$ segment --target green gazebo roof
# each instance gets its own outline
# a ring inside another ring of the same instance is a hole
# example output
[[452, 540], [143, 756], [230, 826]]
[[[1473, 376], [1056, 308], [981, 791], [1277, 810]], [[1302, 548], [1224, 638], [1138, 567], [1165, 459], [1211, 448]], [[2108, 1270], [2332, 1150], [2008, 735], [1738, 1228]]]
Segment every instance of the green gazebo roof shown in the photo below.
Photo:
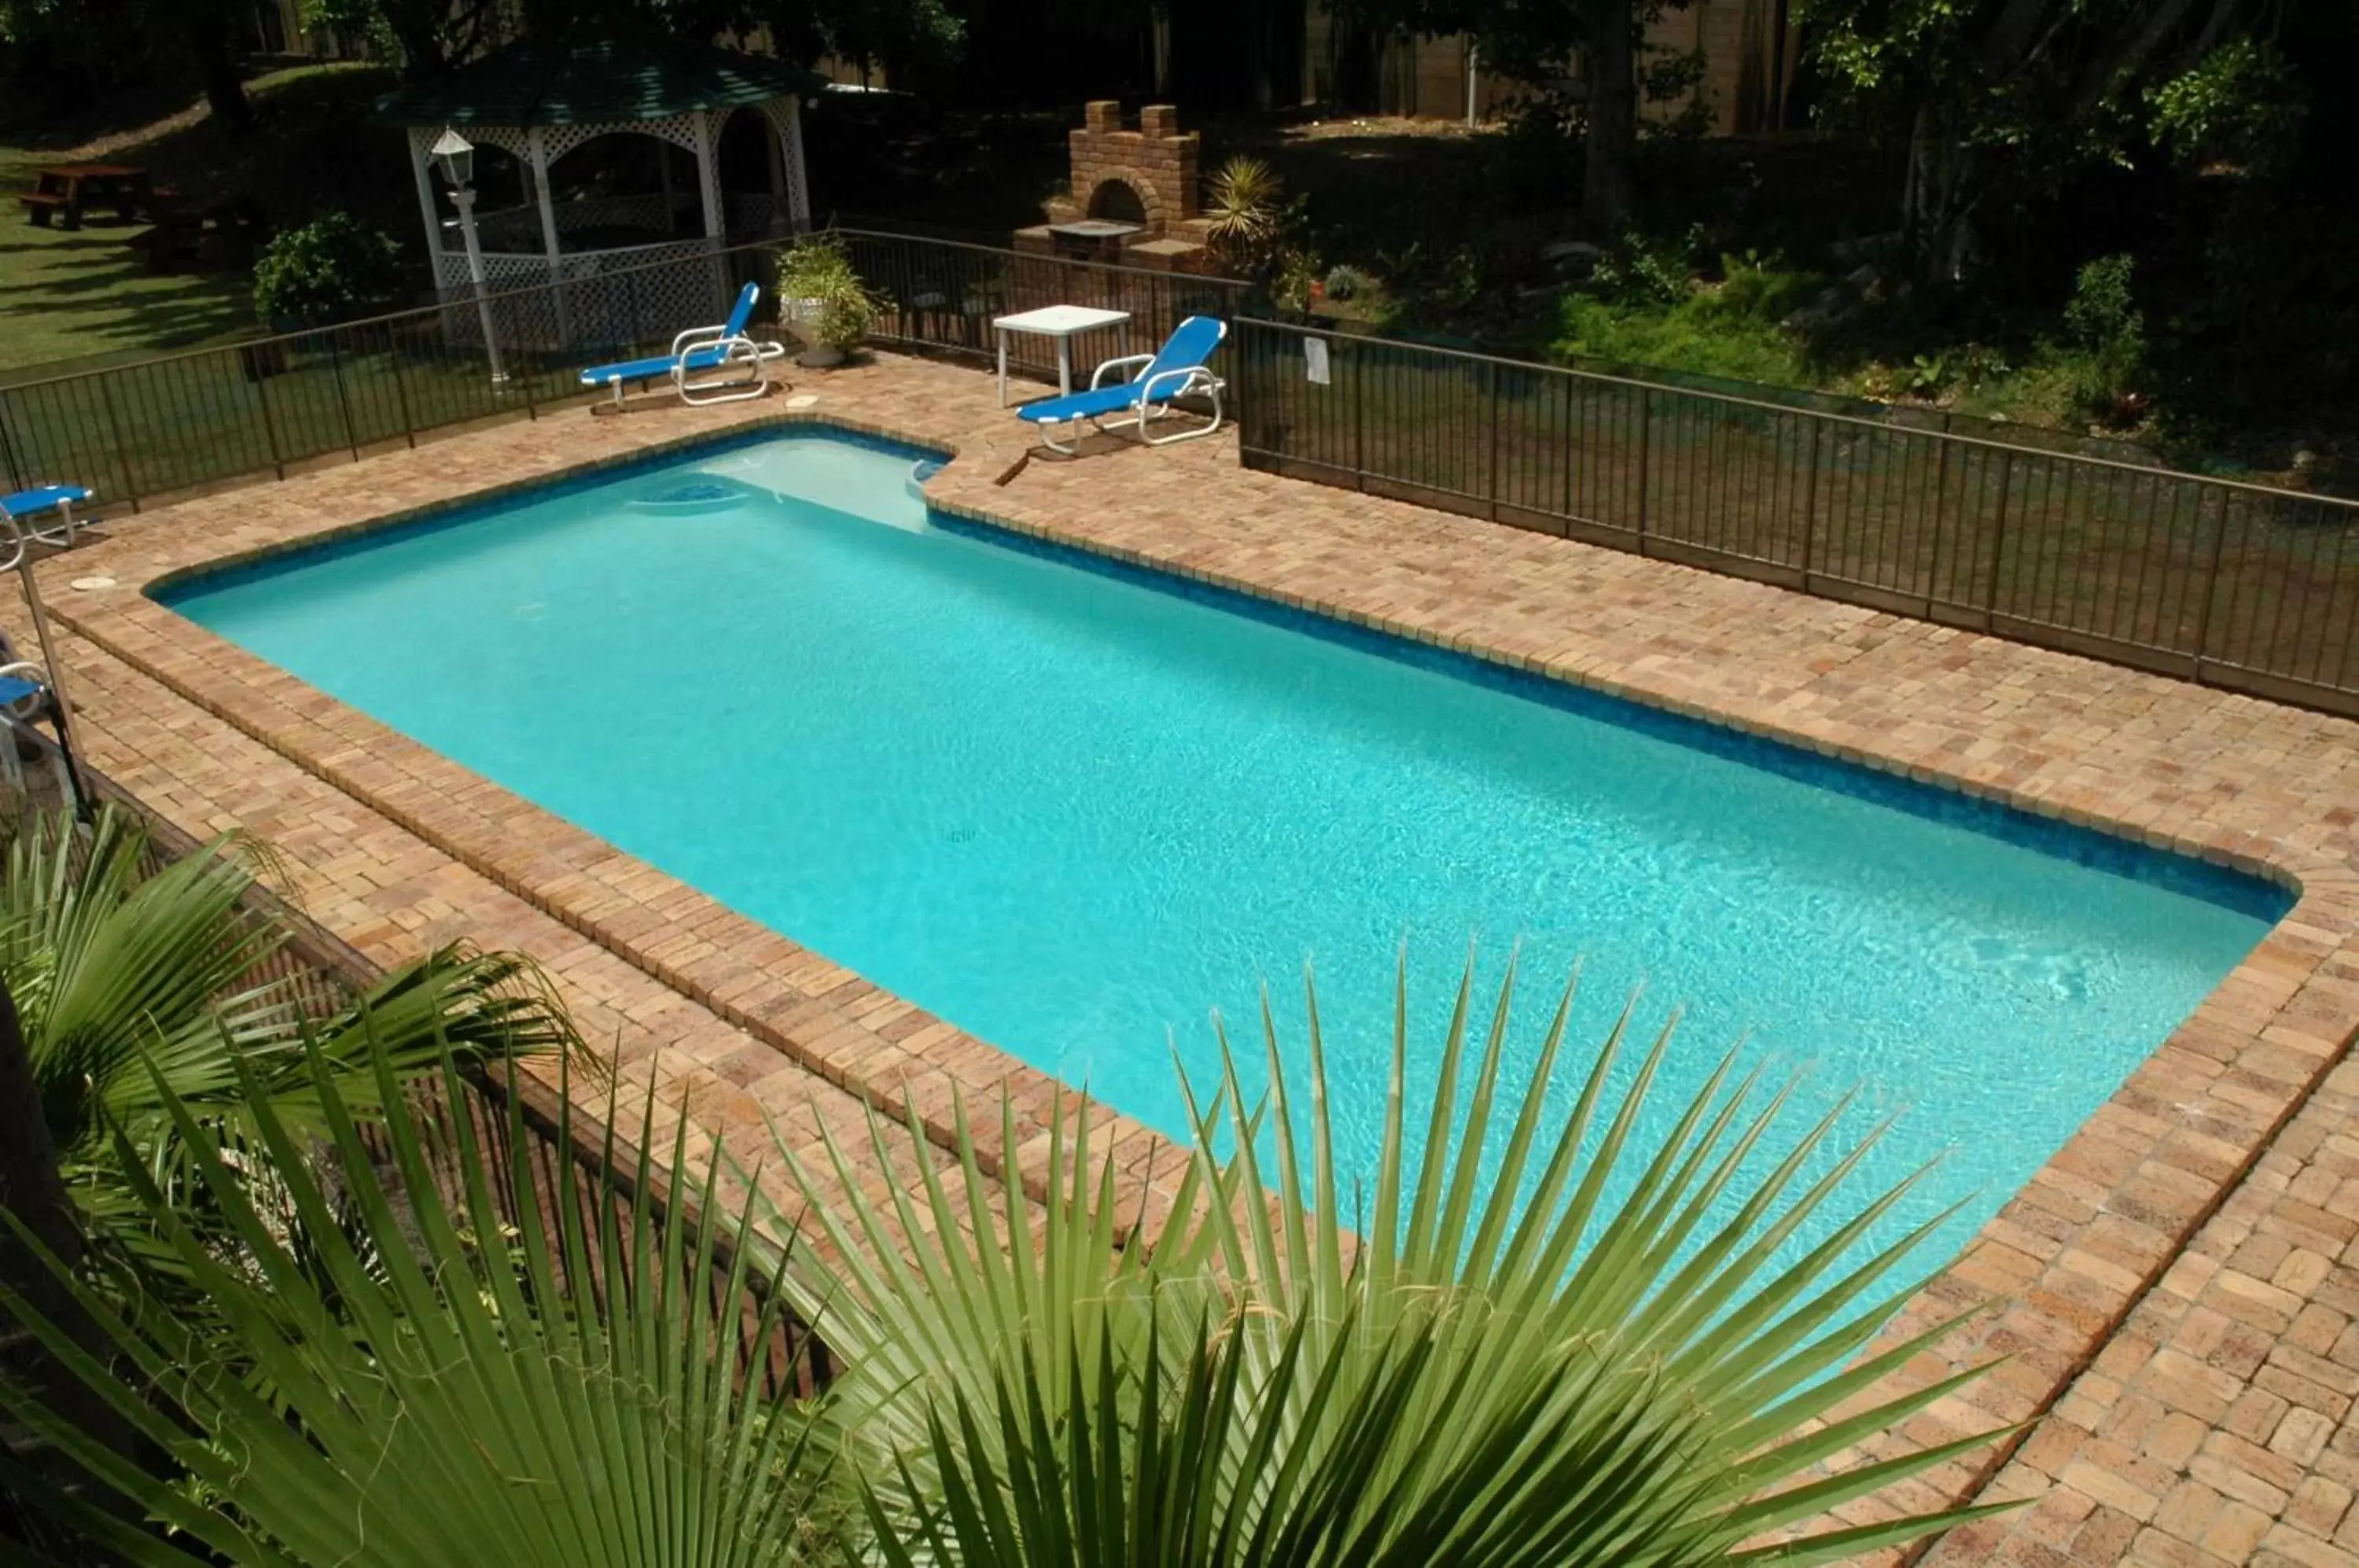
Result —
[[375, 116], [380, 123], [513, 127], [657, 120], [701, 109], [720, 111], [823, 89], [825, 79], [784, 61], [651, 32], [570, 42], [527, 38], [439, 79], [399, 89], [377, 101]]

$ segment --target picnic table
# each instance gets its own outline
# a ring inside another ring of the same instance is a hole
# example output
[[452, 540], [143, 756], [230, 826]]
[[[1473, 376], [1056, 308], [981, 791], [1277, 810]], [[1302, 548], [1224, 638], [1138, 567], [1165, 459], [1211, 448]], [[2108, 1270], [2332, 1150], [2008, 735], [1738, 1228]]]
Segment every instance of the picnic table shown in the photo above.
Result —
[[158, 193], [146, 169], [137, 167], [98, 163], [56, 165], [39, 169], [36, 190], [17, 196], [33, 225], [48, 227], [54, 214], [62, 218], [62, 227], [71, 230], [80, 228], [86, 210], [92, 205], [110, 205], [125, 220], [152, 206]]

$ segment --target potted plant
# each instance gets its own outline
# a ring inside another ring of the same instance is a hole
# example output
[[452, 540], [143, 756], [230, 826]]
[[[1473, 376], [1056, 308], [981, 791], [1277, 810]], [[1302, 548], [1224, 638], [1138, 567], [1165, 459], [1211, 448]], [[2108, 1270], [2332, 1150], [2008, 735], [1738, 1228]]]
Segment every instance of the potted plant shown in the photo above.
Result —
[[797, 362], [808, 368], [823, 368], [843, 363], [849, 352], [864, 338], [883, 307], [858, 275], [837, 235], [821, 234], [806, 237], [777, 254], [777, 284], [781, 322], [806, 343], [806, 351]]

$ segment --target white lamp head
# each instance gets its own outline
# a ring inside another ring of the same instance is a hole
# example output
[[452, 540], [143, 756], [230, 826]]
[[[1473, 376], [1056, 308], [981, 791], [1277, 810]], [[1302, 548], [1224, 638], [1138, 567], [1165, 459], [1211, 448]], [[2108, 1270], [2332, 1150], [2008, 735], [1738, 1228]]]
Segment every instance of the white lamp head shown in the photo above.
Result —
[[473, 146], [453, 128], [446, 127], [429, 150], [448, 182], [455, 189], [467, 189], [472, 181]]

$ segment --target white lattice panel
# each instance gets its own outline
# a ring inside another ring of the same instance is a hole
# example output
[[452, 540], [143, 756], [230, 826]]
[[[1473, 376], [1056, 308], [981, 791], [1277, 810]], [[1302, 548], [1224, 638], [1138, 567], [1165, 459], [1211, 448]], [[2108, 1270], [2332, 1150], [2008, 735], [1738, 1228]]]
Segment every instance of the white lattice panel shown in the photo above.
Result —
[[733, 236], [768, 232], [779, 215], [779, 204], [769, 192], [736, 192], [726, 194], [728, 233]]
[[779, 137], [783, 164], [786, 196], [786, 216], [798, 231], [810, 225], [810, 202], [799, 100], [793, 97], [766, 101], [760, 109]]
[[[544, 284], [550, 279], [550, 267], [544, 255], [485, 254], [483, 257], [487, 288], [495, 290]], [[466, 289], [472, 282], [469, 261], [462, 249], [446, 250], [440, 258], [437, 283], [445, 290]]]

